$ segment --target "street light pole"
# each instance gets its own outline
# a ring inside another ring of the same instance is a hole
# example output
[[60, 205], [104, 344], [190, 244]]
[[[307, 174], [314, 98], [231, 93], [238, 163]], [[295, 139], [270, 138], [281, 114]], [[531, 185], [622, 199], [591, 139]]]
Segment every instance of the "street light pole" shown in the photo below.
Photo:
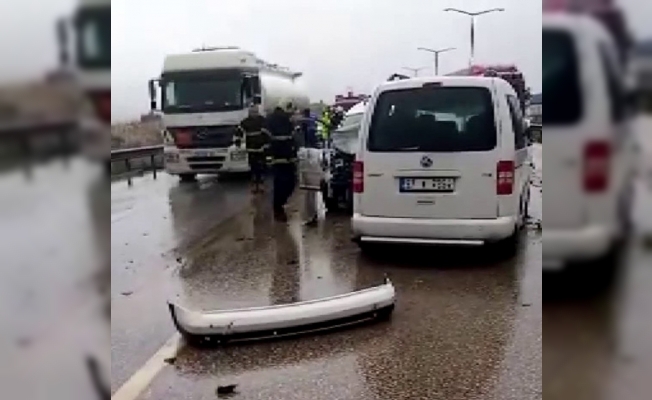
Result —
[[475, 43], [475, 20], [478, 16], [494, 12], [502, 12], [506, 10], [503, 8], [497, 8], [489, 9], [477, 12], [470, 12], [454, 8], [447, 8], [443, 11], [450, 12], [455, 12], [469, 16], [471, 18], [470, 33], [470, 51], [471, 53], [470, 57], [469, 64], [472, 65], [474, 61]]
[[420, 70], [426, 69], [426, 67], [413, 68], [409, 67], [402, 67], [405, 69], [413, 72], [414, 76], [417, 77]]
[[429, 48], [419, 47], [418, 50], [426, 51], [431, 53], [434, 54], [434, 71], [435, 75], [439, 75], [439, 55], [444, 52], [455, 50], [455, 48], [449, 47], [451, 48], [437, 49], [437, 50]]

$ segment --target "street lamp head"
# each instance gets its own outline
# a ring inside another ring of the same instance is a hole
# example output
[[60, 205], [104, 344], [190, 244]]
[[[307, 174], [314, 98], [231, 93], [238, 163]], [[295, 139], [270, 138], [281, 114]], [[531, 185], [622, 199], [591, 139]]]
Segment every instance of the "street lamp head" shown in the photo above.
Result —
[[495, 8], [481, 11], [477, 12], [470, 12], [463, 10], [462, 10], [455, 8], [447, 8], [443, 10], [446, 12], [455, 12], [467, 15], [473, 17], [474, 17], [492, 12], [501, 12], [506, 10], [503, 8]]

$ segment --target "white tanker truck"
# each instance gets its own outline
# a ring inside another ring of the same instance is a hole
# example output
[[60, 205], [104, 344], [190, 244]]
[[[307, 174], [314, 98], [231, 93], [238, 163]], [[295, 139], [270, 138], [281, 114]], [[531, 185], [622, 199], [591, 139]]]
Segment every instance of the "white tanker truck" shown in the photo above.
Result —
[[302, 74], [263, 61], [250, 52], [236, 47], [204, 48], [183, 54], [169, 55], [165, 58], [161, 77], [149, 81], [151, 110], [162, 112], [165, 168], [168, 173], [178, 175], [185, 181], [194, 179], [197, 173], [247, 172], [249, 168], [245, 144], [235, 137], [236, 127], [247, 114], [249, 105], [258, 104], [263, 115], [268, 114], [276, 105], [290, 103], [300, 109], [309, 107], [309, 100], [299, 78]]
[[110, 0], [79, 0], [75, 13], [71, 18], [62, 18], [58, 20], [57, 29], [59, 44], [60, 62], [63, 69], [72, 72], [72, 76], [79, 88], [87, 97], [94, 108], [92, 113], [81, 113], [80, 120], [81, 133], [80, 142], [82, 153], [93, 160], [105, 162], [108, 170], [110, 159], [111, 82], [111, 17]]

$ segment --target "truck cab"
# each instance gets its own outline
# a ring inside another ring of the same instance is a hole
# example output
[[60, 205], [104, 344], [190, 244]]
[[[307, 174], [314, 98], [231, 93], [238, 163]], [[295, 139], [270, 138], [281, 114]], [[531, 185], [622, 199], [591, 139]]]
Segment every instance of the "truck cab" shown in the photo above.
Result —
[[[75, 13], [72, 17], [59, 19], [57, 26], [60, 62], [63, 69], [71, 73], [76, 84], [89, 101], [91, 107], [90, 112], [82, 112], [80, 119], [80, 145], [82, 153], [90, 159], [96, 161], [104, 162], [108, 165], [110, 160], [111, 82], [111, 21], [110, 0], [80, 0]], [[68, 39], [72, 36], [72, 47]]]
[[162, 72], [159, 78], [150, 81], [151, 110], [162, 112], [165, 169], [168, 173], [178, 175], [183, 180], [192, 180], [199, 173], [222, 173], [249, 172], [249, 167], [245, 143], [236, 136], [236, 128], [247, 115], [247, 108], [253, 104], [260, 108], [261, 114], [265, 115], [280, 103], [291, 103], [298, 107], [308, 107], [308, 101], [298, 79], [302, 74], [261, 61], [253, 53], [234, 47], [196, 49], [190, 53], [169, 55], [165, 59]]

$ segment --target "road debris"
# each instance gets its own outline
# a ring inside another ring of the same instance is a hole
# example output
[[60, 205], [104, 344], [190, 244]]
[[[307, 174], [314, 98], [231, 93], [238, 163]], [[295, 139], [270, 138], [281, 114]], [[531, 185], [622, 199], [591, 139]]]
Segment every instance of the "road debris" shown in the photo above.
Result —
[[219, 386], [217, 387], [216, 392], [217, 396], [221, 398], [222, 397], [226, 397], [232, 395], [236, 393], [235, 390], [238, 385], [236, 384], [230, 384], [232, 385]]

